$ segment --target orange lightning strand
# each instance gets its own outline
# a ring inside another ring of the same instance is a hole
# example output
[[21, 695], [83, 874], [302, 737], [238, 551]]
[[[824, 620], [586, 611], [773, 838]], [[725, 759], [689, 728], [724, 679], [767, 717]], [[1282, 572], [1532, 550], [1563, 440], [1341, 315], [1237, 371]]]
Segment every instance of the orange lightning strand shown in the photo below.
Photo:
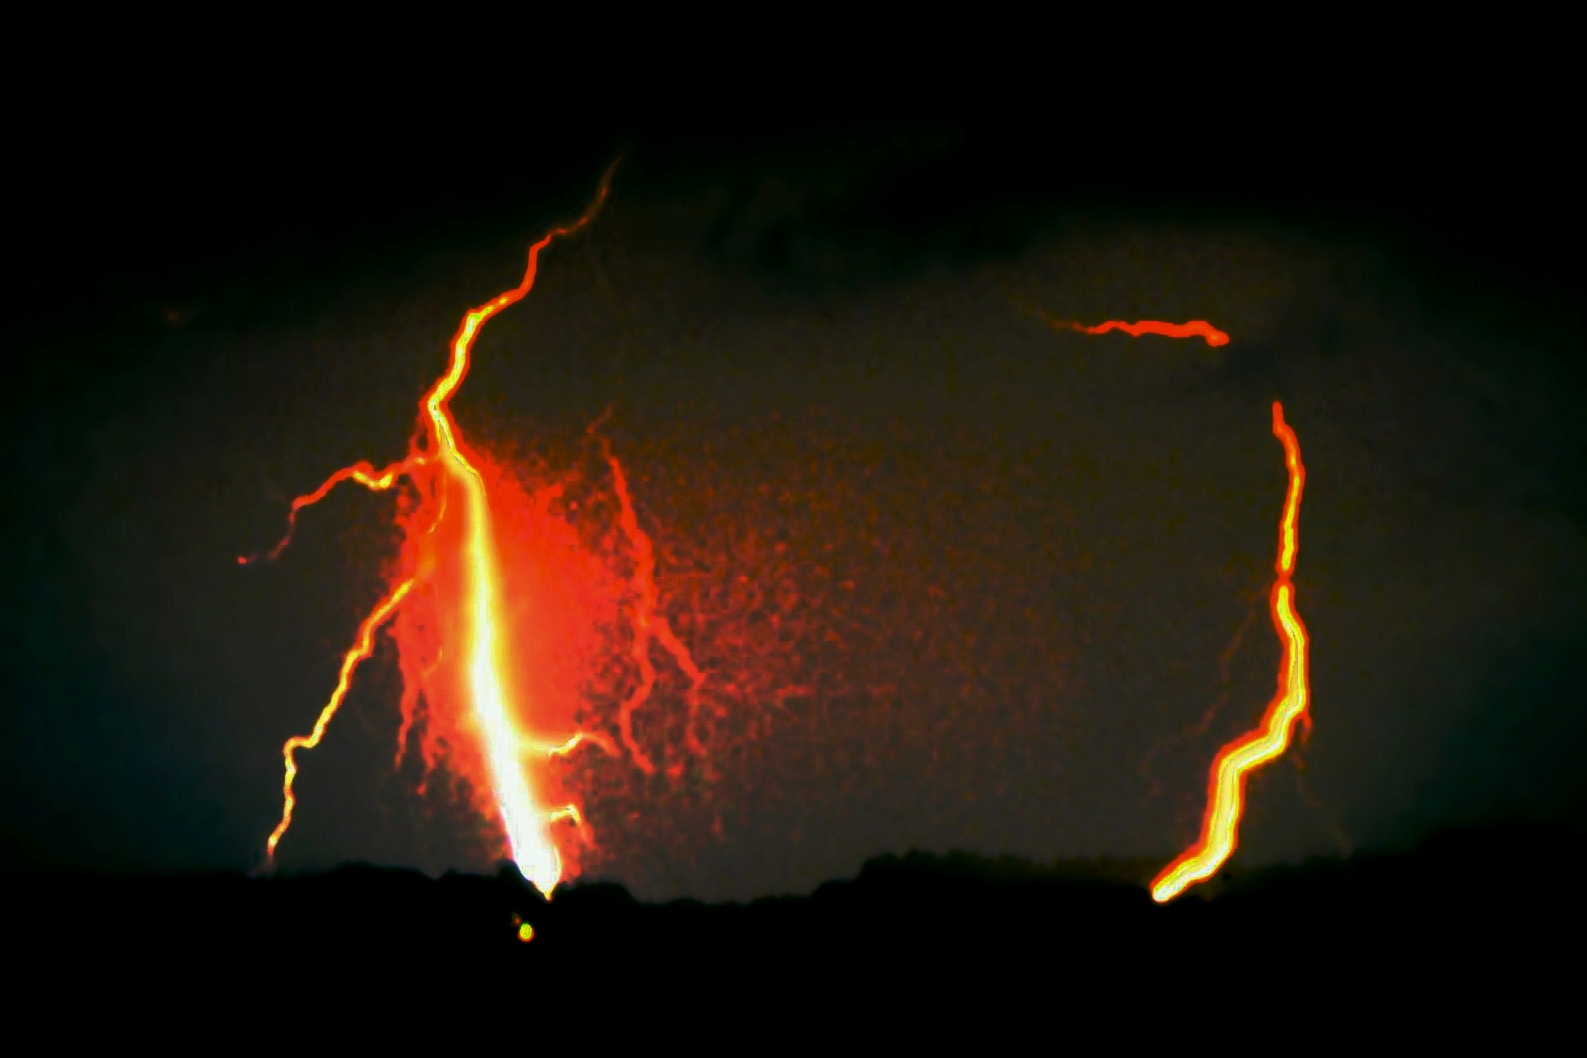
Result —
[[296, 802], [293, 790], [297, 769], [295, 754], [298, 749], [312, 749], [319, 745], [331, 720], [340, 707], [348, 691], [354, 670], [373, 653], [375, 633], [392, 615], [415, 583], [411, 579], [401, 583], [382, 599], [361, 624], [354, 647], [344, 656], [337, 685], [327, 704], [323, 707], [310, 734], [289, 738], [283, 748], [285, 775], [283, 786], [283, 809], [281, 819], [267, 840], [267, 854], [273, 858], [275, 848], [290, 825]]
[[1209, 783], [1209, 801], [1198, 841], [1166, 867], [1151, 885], [1152, 898], [1161, 904], [1172, 900], [1190, 886], [1208, 879], [1220, 868], [1236, 847], [1238, 825], [1243, 812], [1244, 788], [1249, 773], [1285, 753], [1298, 722], [1304, 731], [1310, 728], [1308, 664], [1309, 642], [1305, 626], [1295, 609], [1292, 577], [1298, 555], [1298, 522], [1305, 472], [1296, 435], [1284, 420], [1282, 405], [1273, 403], [1273, 433], [1284, 446], [1289, 482], [1280, 528], [1276, 576], [1270, 599], [1270, 612], [1284, 649], [1277, 693], [1269, 705], [1260, 727], [1223, 747], [1214, 762]]
[[[413, 451], [407, 459], [380, 472], [364, 462], [337, 472], [316, 490], [292, 502], [287, 536], [268, 555], [273, 558], [289, 543], [298, 511], [319, 501], [341, 482], [351, 480], [377, 491], [391, 488], [399, 478], [433, 462], [440, 465], [447, 481], [462, 489], [466, 522], [464, 609], [467, 677], [473, 710], [488, 761], [491, 784], [513, 858], [527, 879], [548, 896], [560, 879], [563, 866], [549, 827], [558, 820], [582, 821], [575, 806], [547, 810], [537, 801], [518, 758], [522, 748], [538, 744], [521, 736], [512, 722], [514, 712], [503, 674], [500, 605], [503, 594], [485, 480], [462, 444], [448, 404], [468, 373], [473, 342], [488, 319], [527, 296], [535, 283], [539, 254], [555, 239], [573, 234], [592, 222], [608, 196], [615, 164], [603, 176], [594, 201], [577, 220], [549, 232], [529, 248], [526, 268], [520, 284], [466, 313], [452, 342], [449, 368], [422, 399], [423, 419], [433, 440], [432, 451]], [[344, 657], [341, 680], [309, 736], [292, 738], [285, 744], [286, 772], [282, 818], [266, 844], [270, 858], [290, 824], [295, 801], [291, 787], [296, 775], [295, 750], [317, 746], [346, 693], [354, 669], [372, 653], [374, 632], [390, 617], [415, 584], [408, 578], [391, 591], [362, 622], [355, 646]], [[546, 751], [563, 755], [581, 741], [576, 738]]]
[[634, 571], [630, 582], [634, 598], [634, 639], [630, 653], [640, 672], [640, 682], [621, 705], [618, 721], [622, 742], [637, 766], [648, 775], [654, 772], [654, 763], [639, 745], [633, 733], [633, 713], [648, 700], [656, 682], [657, 671], [651, 657], [651, 642], [657, 640], [691, 682], [691, 713], [686, 738], [687, 748], [696, 753], [704, 752], [694, 731], [694, 717], [699, 691], [705, 680], [705, 673], [697, 667], [688, 649], [678, 640], [665, 616], [658, 612], [659, 594], [655, 579], [654, 543], [639, 524], [625, 474], [604, 437], [598, 439], [612, 475], [614, 492], [619, 502], [619, 523], [634, 553]]
[[530, 247], [525, 273], [519, 285], [466, 314], [452, 343], [451, 366], [423, 400], [443, 463], [464, 490], [469, 530], [467, 553], [471, 595], [468, 669], [474, 712], [482, 731], [495, 796], [514, 861], [527, 879], [548, 895], [561, 878], [562, 861], [548, 829], [554, 815], [539, 806], [517, 757], [521, 738], [515, 730], [502, 673], [497, 615], [501, 590], [484, 479], [460, 446], [448, 403], [468, 372], [473, 341], [487, 320], [526, 296], [536, 280], [539, 253], [556, 238], [572, 234], [591, 222], [608, 195], [611, 170], [607, 171], [593, 204], [577, 221], [551, 231]]
[[1061, 320], [1042, 313], [1043, 318], [1054, 328], [1092, 335], [1101, 335], [1117, 329], [1133, 337], [1153, 335], [1179, 339], [1200, 337], [1211, 347], [1223, 346], [1230, 341], [1228, 334], [1218, 329], [1205, 320], [1192, 320], [1182, 324], [1159, 321], [1140, 321], [1133, 323], [1122, 321], [1108, 321], [1092, 326], [1073, 321]]

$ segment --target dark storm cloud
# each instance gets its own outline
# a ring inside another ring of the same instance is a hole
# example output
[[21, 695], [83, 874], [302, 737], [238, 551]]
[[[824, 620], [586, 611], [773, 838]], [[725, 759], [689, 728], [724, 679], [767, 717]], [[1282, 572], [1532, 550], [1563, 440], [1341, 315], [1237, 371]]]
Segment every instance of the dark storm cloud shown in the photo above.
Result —
[[1029, 174], [1003, 166], [1007, 158], [985, 155], [962, 127], [924, 124], [918, 128], [858, 127], [839, 140], [813, 130], [805, 132], [806, 143], [779, 144], [782, 150], [741, 166], [728, 185], [726, 202], [705, 240], [712, 257], [725, 266], [750, 268], [809, 293], [907, 277], [934, 263], [959, 264], [1013, 255], [1043, 236], [1052, 207], [1030, 194]]

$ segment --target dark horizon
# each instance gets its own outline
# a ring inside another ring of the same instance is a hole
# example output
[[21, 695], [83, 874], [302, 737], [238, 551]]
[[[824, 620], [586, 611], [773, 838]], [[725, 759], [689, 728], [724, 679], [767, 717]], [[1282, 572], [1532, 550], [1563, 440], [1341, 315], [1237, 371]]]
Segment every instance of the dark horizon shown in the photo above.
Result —
[[1548, 1022], [1562, 988], [1557, 966], [1579, 947], [1586, 923], [1578, 903], [1539, 897], [1539, 873], [1555, 879], [1579, 872], [1587, 849], [1580, 832], [1490, 826], [1445, 834], [1409, 855], [1370, 856], [1258, 871], [1158, 907], [1143, 889], [1098, 871], [1046, 869], [1017, 859], [916, 853], [871, 858], [857, 872], [798, 896], [713, 904], [686, 899], [647, 904], [618, 885], [577, 882], [547, 901], [508, 864], [489, 875], [448, 873], [434, 880], [415, 870], [346, 865], [328, 872], [255, 878], [224, 874], [125, 878], [7, 876], [5, 893], [19, 920], [11, 948], [34, 973], [71, 968], [74, 988], [101, 986], [107, 997], [141, 996], [183, 981], [186, 995], [252, 996], [252, 983], [279, 985], [327, 964], [361, 979], [435, 965], [447, 967], [446, 984], [513, 1001], [552, 987], [571, 990], [557, 1011], [609, 1010], [610, 996], [579, 986], [665, 957], [666, 973], [651, 975], [625, 1007], [681, 1003], [705, 993], [740, 1010], [808, 1002], [807, 1023], [844, 1009], [848, 1031], [860, 1020], [906, 1034], [921, 1022], [883, 1000], [890, 989], [946, 1000], [922, 1025], [934, 1035], [966, 1016], [984, 1036], [989, 1009], [1000, 1026], [1061, 1011], [1068, 1020], [1127, 996], [1150, 1006], [1144, 1029], [1173, 1032], [1222, 1008], [1237, 987], [1244, 1027], [1294, 1027], [1296, 994], [1327, 1003], [1329, 1025], [1382, 1031], [1385, 1025], [1413, 1025], [1421, 1039], [1469, 1035], [1490, 1020], [1511, 1040]]

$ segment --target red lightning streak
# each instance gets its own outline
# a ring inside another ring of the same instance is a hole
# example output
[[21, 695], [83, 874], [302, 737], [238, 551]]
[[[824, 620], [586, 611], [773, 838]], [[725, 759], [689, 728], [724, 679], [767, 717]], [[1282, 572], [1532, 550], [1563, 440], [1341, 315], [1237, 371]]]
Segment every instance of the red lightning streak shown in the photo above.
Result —
[[598, 439], [612, 476], [614, 491], [619, 502], [619, 524], [634, 554], [634, 570], [631, 581], [634, 633], [631, 654], [640, 671], [640, 681], [621, 705], [618, 720], [620, 736], [632, 759], [647, 774], [654, 773], [654, 763], [639, 745], [633, 733], [633, 714], [648, 698], [656, 683], [657, 671], [651, 657], [652, 641], [659, 642], [691, 682], [690, 718], [685, 737], [688, 748], [695, 753], [704, 753], [693, 727], [699, 692], [705, 680], [705, 673], [698, 668], [686, 647], [678, 640], [665, 616], [658, 611], [659, 594], [655, 580], [654, 544], [639, 524], [624, 471], [604, 438]]
[[[566, 754], [591, 735], [549, 741], [521, 732], [514, 718], [535, 712], [515, 700], [502, 618], [505, 592], [487, 485], [479, 460], [462, 441], [449, 404], [468, 373], [473, 343], [485, 322], [528, 295], [535, 282], [540, 254], [553, 240], [571, 235], [592, 222], [608, 195], [615, 164], [602, 178], [595, 200], [577, 220], [552, 230], [531, 246], [521, 283], [466, 313], [451, 343], [448, 370], [421, 399], [421, 428], [406, 459], [379, 472], [366, 462], [339, 471], [291, 505], [288, 533], [268, 555], [277, 556], [290, 540], [298, 512], [325, 497], [338, 484], [349, 480], [382, 492], [406, 479], [424, 498], [434, 499], [435, 513], [422, 525], [422, 535], [455, 544], [456, 553], [443, 560], [434, 552], [441, 544], [417, 545], [414, 570], [386, 593], [360, 625], [355, 645], [344, 655], [339, 682], [308, 736], [295, 736], [284, 744], [283, 816], [266, 843], [270, 860], [293, 818], [297, 750], [316, 747], [345, 697], [355, 669], [374, 652], [374, 636], [422, 582], [438, 591], [445, 560], [459, 566], [446, 586], [455, 588], [455, 612], [449, 613], [471, 713], [471, 728], [481, 746], [490, 788], [512, 857], [528, 880], [548, 896], [562, 876], [563, 863], [550, 829], [557, 821], [583, 822], [576, 806], [546, 807], [533, 789], [521, 759], [527, 750], [547, 756]], [[405, 662], [404, 724], [400, 739], [406, 741], [414, 695], [411, 666]], [[448, 533], [436, 534], [453, 507], [447, 500], [454, 490], [462, 495]], [[667, 633], [664, 642], [682, 659], [688, 654]], [[648, 542], [636, 524], [628, 528], [630, 540]], [[623, 489], [625, 518], [632, 521], [632, 508]]]
[[1101, 335], [1117, 329], [1133, 337], [1153, 335], [1179, 339], [1200, 337], [1211, 347], [1223, 346], [1230, 341], [1228, 334], [1216, 328], [1204, 320], [1193, 320], [1180, 324], [1158, 321], [1140, 321], [1133, 323], [1122, 321], [1108, 321], [1092, 326], [1073, 321], [1060, 320], [1042, 313], [1043, 318], [1054, 328], [1092, 335]]
[[1270, 597], [1270, 613], [1283, 647], [1278, 689], [1259, 727], [1225, 746], [1215, 758], [1209, 783], [1208, 803], [1199, 840], [1160, 872], [1151, 887], [1152, 898], [1162, 904], [1173, 899], [1190, 886], [1210, 878], [1230, 856], [1237, 844], [1237, 828], [1243, 812], [1245, 784], [1249, 773], [1285, 753], [1298, 722], [1304, 735], [1309, 728], [1308, 635], [1295, 607], [1292, 577], [1298, 553], [1298, 520], [1305, 475], [1296, 434], [1284, 421], [1282, 405], [1273, 403], [1273, 432], [1284, 447], [1289, 484], [1280, 525], [1276, 577]]

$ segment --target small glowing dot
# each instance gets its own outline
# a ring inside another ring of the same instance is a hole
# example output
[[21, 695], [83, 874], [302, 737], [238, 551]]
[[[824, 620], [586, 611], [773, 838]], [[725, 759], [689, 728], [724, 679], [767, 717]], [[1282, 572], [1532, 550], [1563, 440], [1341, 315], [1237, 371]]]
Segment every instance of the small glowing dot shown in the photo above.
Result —
[[519, 940], [526, 943], [530, 941], [534, 938], [535, 932], [531, 924], [524, 922], [518, 926], [517, 935]]

